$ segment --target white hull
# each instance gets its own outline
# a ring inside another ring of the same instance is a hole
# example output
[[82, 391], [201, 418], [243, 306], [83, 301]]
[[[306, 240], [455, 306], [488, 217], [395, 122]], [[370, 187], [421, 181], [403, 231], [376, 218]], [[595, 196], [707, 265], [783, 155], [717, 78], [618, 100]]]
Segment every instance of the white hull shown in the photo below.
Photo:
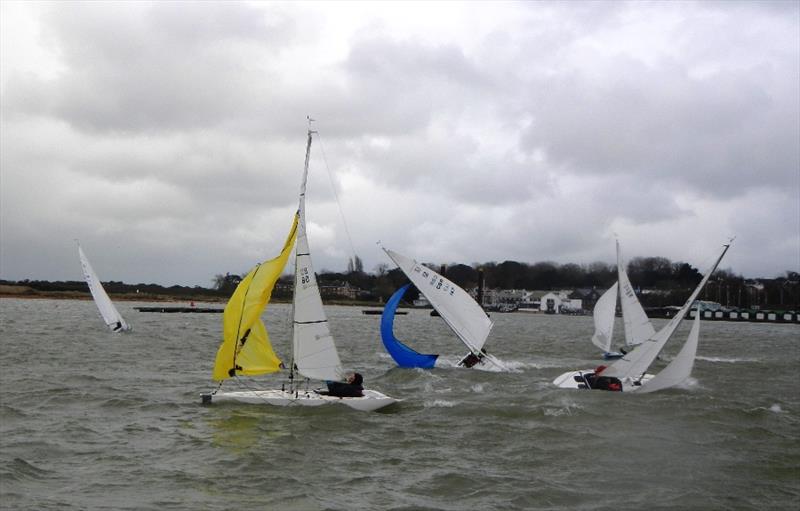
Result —
[[202, 394], [202, 402], [205, 404], [227, 402], [234, 402], [252, 404], [264, 404], [278, 406], [308, 406], [312, 407], [325, 405], [340, 404], [362, 411], [374, 411], [390, 405], [399, 401], [377, 391], [371, 390], [363, 390], [364, 397], [340, 397], [321, 395], [311, 390], [293, 392], [282, 390], [247, 390], [241, 391], [218, 392], [214, 394]]
[[493, 355], [486, 353], [483, 358], [480, 362], [479, 365], [490, 367], [494, 366], [502, 371], [509, 371], [508, 367], [495, 357]]
[[[576, 380], [576, 376], [580, 378], [582, 375], [594, 373], [594, 369], [587, 369], [585, 370], [569, 371], [562, 374], [553, 380], [553, 384], [559, 388], [570, 389], [581, 389], [586, 387], [581, 387], [582, 383]], [[651, 374], [645, 374], [639, 381], [635, 382], [631, 379], [626, 379], [622, 380], [622, 392], [629, 392], [637, 390], [643, 387], [643, 385], [655, 376]]]

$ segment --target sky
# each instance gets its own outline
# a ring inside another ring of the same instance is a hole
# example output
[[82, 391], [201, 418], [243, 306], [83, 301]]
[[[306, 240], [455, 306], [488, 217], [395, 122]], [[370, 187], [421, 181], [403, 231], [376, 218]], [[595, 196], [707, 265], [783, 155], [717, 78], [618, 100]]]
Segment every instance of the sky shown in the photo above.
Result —
[[0, 279], [81, 280], [77, 238], [103, 281], [210, 286], [216, 274], [241, 273], [279, 252], [297, 206], [309, 117], [315, 118], [307, 199], [309, 239], [316, 271], [343, 271], [355, 253], [369, 272], [390, 262], [376, 242], [423, 262], [467, 264], [504, 261], [573, 263], [614, 262], [616, 236], [626, 257], [660, 256], [706, 269], [730, 237], [736, 240], [721, 266], [748, 277], [776, 277], [800, 269], [800, 2], [250, 2], [1, 2], [0, 9]]

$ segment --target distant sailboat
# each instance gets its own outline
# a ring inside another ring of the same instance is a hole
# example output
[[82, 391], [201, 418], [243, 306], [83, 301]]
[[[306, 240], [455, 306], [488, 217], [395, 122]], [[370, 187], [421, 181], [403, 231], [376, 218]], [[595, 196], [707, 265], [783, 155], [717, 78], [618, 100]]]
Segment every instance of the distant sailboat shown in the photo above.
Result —
[[602, 350], [606, 359], [622, 358], [624, 352], [611, 352], [617, 299], [618, 297], [621, 305], [625, 338], [625, 347], [629, 349], [641, 343], [655, 334], [655, 330], [643, 309], [629, 280], [622, 257], [618, 240], [616, 244], [618, 281], [602, 295], [595, 305], [593, 316], [594, 316], [595, 332], [592, 338], [592, 343]]
[[469, 353], [457, 364], [464, 367], [471, 367], [477, 364], [490, 363], [501, 369], [507, 369], [502, 363], [483, 348], [492, 327], [493, 323], [479, 304], [463, 289], [433, 270], [403, 255], [380, 246], [432, 305], [449, 327], [469, 350]]
[[620, 390], [625, 392], [638, 391], [644, 393], [671, 387], [679, 384], [690, 376], [694, 361], [699, 340], [699, 314], [695, 319], [692, 329], [683, 347], [673, 361], [655, 376], [647, 372], [686, 315], [701, 291], [730, 247], [729, 243], [724, 246], [721, 253], [682, 307], [664, 327], [607, 368], [599, 375], [592, 369], [565, 372], [554, 380], [553, 384], [561, 388], [578, 389]]
[[131, 328], [121, 315], [113, 304], [88, 260], [79, 242], [78, 249], [79, 257], [84, 276], [97, 307], [104, 321], [111, 331], [116, 333], [130, 330]]
[[261, 320], [261, 314], [269, 301], [273, 288], [285, 265], [296, 241], [292, 337], [292, 357], [288, 366], [289, 376], [288, 389], [284, 383], [280, 390], [252, 390], [216, 392], [201, 395], [204, 403], [228, 401], [285, 406], [318, 406], [328, 404], [343, 404], [352, 408], [365, 411], [377, 410], [398, 401], [377, 391], [364, 389], [362, 397], [339, 397], [320, 394], [308, 387], [308, 379], [334, 381], [340, 380], [345, 376], [334, 340], [329, 329], [312, 263], [306, 230], [305, 207], [305, 194], [313, 132], [309, 128], [304, 169], [297, 213], [280, 255], [255, 267], [241, 282], [226, 306], [223, 316], [223, 341], [217, 353], [212, 379], [222, 382], [231, 377], [261, 375], [287, 369], [274, 352], [265, 327]]

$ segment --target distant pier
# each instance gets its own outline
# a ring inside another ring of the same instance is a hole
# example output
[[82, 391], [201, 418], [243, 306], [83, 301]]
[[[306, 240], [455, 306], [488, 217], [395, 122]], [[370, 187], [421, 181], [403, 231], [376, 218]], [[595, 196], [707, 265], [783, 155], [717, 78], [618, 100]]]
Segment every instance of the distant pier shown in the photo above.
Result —
[[[701, 313], [701, 320], [744, 322], [773, 323], [792, 323], [796, 324], [800, 323], [800, 312], [794, 311], [762, 311], [758, 310], [740, 311], [706, 310]], [[689, 314], [690, 318], [694, 319], [697, 314], [697, 310], [691, 310]]]
[[157, 306], [153, 307], [134, 307], [137, 311], [142, 312], [165, 313], [221, 313], [225, 310], [221, 308], [187, 307], [170, 307]]
[[[701, 310], [701, 319], [707, 321], [753, 322], [760, 323], [779, 323], [800, 324], [800, 311], [762, 310], [721, 310]], [[648, 317], [655, 318], [672, 318], [679, 309], [679, 307], [666, 307], [660, 308], [645, 309]], [[688, 318], [694, 319], [699, 312], [695, 309], [689, 310]]]

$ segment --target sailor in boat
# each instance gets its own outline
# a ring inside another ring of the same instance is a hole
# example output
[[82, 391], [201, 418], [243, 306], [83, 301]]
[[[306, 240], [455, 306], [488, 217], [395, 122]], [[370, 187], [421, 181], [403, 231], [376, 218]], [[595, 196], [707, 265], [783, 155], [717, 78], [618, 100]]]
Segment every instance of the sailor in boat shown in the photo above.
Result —
[[585, 388], [597, 390], [622, 391], [622, 386], [619, 378], [602, 376], [602, 372], [608, 367], [604, 365], [599, 365], [593, 373], [588, 373], [575, 376], [576, 381], [583, 384], [578, 388]]
[[460, 361], [458, 365], [463, 367], [470, 368], [482, 361], [482, 360], [487, 353], [483, 348], [476, 354], [475, 352], [471, 352]]
[[363, 397], [363, 378], [361, 374], [356, 372], [351, 374], [347, 377], [346, 382], [326, 381], [328, 390], [317, 390], [316, 392], [321, 395], [327, 395], [337, 397]]

